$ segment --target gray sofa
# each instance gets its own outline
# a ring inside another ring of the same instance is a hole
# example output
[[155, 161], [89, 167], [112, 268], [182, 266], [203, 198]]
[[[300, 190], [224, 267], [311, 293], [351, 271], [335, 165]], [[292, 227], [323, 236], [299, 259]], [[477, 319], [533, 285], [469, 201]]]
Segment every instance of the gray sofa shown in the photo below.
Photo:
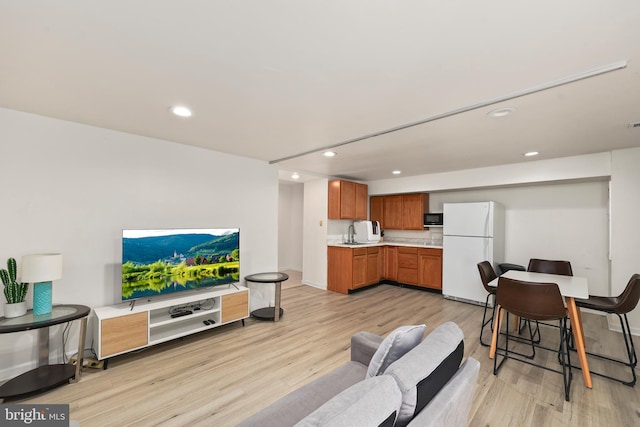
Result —
[[479, 362], [471, 357], [461, 364], [464, 350], [463, 333], [455, 323], [448, 322], [435, 329], [422, 341], [425, 325], [406, 326], [396, 329], [385, 338], [366, 332], [357, 333], [351, 337], [351, 360], [328, 374], [290, 393], [242, 422], [239, 427], [329, 426], [333, 427], [406, 426], [466, 426], [479, 371]]

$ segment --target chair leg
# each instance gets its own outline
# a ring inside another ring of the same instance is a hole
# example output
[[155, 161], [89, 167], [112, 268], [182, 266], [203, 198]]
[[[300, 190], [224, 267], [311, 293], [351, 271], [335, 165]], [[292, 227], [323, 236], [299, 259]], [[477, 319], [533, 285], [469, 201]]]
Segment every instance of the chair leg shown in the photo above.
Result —
[[[480, 336], [480, 342], [482, 346], [489, 346], [489, 344], [484, 342], [483, 342], [482, 338], [484, 329], [487, 324], [491, 323], [492, 328], [490, 329], [493, 329], [493, 322], [495, 315], [495, 294], [492, 294], [488, 293], [486, 298], [483, 316], [481, 327]], [[494, 301], [491, 318], [486, 320], [486, 316], [488, 307], [488, 303], [489, 299], [492, 295], [494, 296]]]
[[[497, 361], [499, 354], [499, 347], [496, 341], [496, 349], [495, 354], [493, 359], [494, 365], [493, 369], [493, 373], [495, 376], [502, 365], [506, 360], [508, 355], [508, 347], [509, 337], [508, 326], [506, 329], [506, 342], [505, 353], [502, 359], [498, 365]], [[495, 312], [496, 318], [496, 323], [494, 326], [498, 331], [497, 340], [499, 340], [500, 335], [499, 331], [501, 326], [500, 320], [500, 316], [502, 309], [501, 306], [496, 314]], [[509, 323], [509, 314], [510, 313], [506, 312], [506, 320], [507, 326]]]
[[[631, 380], [629, 381], [593, 371], [591, 373], [598, 376], [619, 382], [625, 385], [633, 387], [637, 380], [635, 369], [637, 365], [637, 356], [630, 329], [627, 316], [626, 314], [621, 315], [615, 312], [619, 319], [626, 351], [628, 362], [618, 359], [590, 352], [586, 352], [586, 354], [595, 357], [629, 367], [631, 371]], [[570, 349], [575, 351], [575, 347], [571, 346]], [[575, 366], [573, 367], [580, 368], [579, 366]]]
[[568, 402], [570, 399], [570, 388], [572, 377], [571, 365], [570, 358], [569, 341], [569, 337], [567, 331], [566, 318], [560, 320], [560, 351], [564, 389], [565, 393], [565, 400]]

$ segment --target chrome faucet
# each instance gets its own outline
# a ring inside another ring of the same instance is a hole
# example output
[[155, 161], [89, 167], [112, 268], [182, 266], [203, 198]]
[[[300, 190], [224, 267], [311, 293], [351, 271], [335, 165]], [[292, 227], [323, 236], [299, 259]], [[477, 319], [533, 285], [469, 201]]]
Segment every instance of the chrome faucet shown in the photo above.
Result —
[[351, 244], [354, 243], [355, 243], [355, 229], [353, 224], [350, 224], [348, 228], [348, 232], [347, 243]]

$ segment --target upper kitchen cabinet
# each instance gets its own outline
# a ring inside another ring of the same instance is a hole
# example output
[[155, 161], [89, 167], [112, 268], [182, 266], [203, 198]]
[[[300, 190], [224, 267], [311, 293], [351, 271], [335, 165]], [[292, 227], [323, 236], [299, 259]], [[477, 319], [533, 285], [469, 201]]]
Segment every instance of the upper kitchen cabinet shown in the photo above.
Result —
[[329, 181], [328, 196], [328, 219], [367, 220], [367, 209], [368, 185], [342, 180], [333, 180]]
[[384, 196], [372, 196], [370, 199], [370, 219], [380, 221], [382, 229], [420, 230], [424, 230], [424, 213], [428, 211], [429, 201], [429, 197], [427, 193], [414, 193], [412, 194], [403, 194]]
[[379, 221], [382, 229], [386, 228], [383, 222], [383, 202], [384, 196], [372, 196], [369, 200], [369, 216], [371, 221]]

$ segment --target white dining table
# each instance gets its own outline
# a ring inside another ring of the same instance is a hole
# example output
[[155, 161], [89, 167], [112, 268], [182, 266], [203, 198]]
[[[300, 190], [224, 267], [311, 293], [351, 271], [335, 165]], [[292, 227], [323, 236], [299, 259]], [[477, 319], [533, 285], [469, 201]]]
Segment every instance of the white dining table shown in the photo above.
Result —
[[[556, 283], [564, 299], [571, 322], [577, 354], [579, 359], [585, 385], [588, 388], [592, 388], [592, 382], [585, 350], [584, 333], [579, 306], [578, 308], [575, 303], [575, 298], [587, 299], [589, 296], [588, 289], [588, 285], [586, 277], [560, 275], [510, 270], [488, 284], [497, 288], [500, 277], [530, 282], [545, 283]], [[497, 344], [498, 330], [494, 327], [490, 351], [490, 358], [494, 359]], [[499, 324], [503, 324], [504, 311], [501, 311], [500, 320]], [[495, 308], [499, 310], [499, 305]]]

